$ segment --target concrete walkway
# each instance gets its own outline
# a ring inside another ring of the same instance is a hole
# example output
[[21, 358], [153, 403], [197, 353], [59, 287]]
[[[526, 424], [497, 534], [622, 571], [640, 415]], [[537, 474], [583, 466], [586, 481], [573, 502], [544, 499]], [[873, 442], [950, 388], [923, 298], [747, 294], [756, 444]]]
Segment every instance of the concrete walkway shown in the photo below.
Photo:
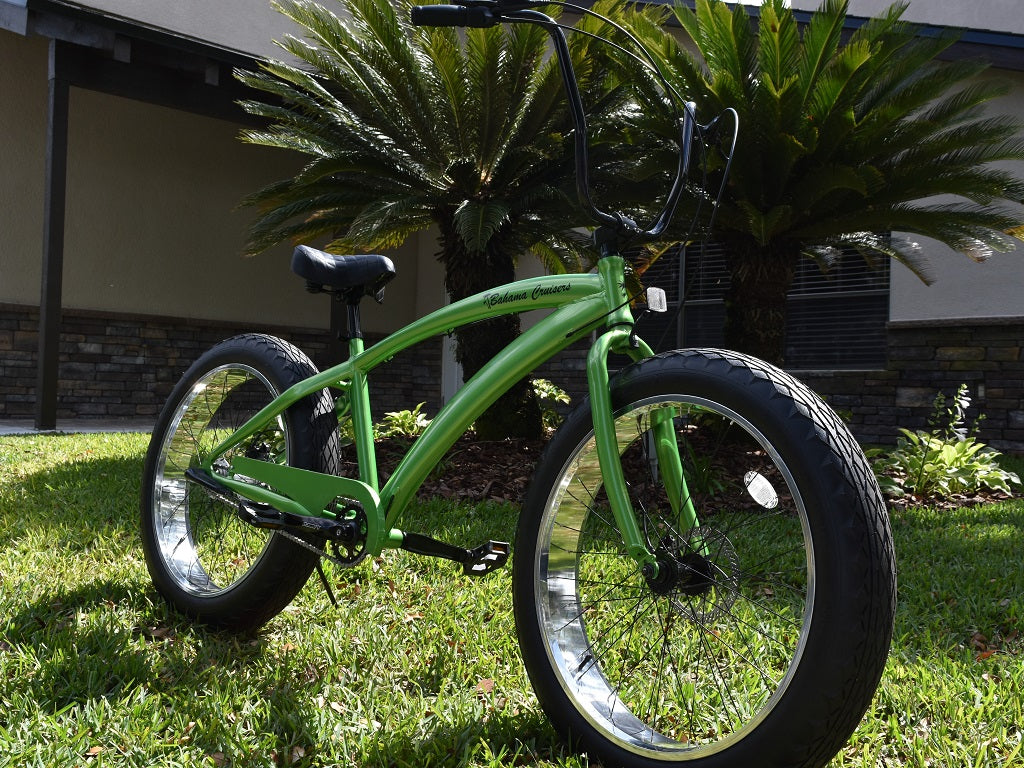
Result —
[[0, 419], [0, 436], [28, 434], [61, 434], [84, 433], [123, 432], [152, 432], [153, 421], [88, 419], [58, 420], [56, 430], [36, 430], [32, 420]]

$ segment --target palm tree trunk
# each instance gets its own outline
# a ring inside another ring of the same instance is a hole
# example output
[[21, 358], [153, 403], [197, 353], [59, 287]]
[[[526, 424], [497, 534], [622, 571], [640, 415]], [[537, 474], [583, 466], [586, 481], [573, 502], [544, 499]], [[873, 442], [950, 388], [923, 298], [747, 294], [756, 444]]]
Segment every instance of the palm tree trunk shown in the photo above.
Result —
[[725, 343], [728, 348], [753, 355], [776, 365], [784, 365], [786, 310], [786, 299], [795, 275], [796, 259], [789, 250], [780, 253], [747, 244], [727, 244], [727, 261], [731, 275], [731, 284], [725, 298], [725, 322], [724, 329]]
[[[485, 254], [468, 252], [461, 240], [453, 231], [442, 226], [442, 252], [438, 255], [445, 268], [445, 285], [451, 300], [455, 301], [515, 280], [514, 258], [497, 244], [494, 237]], [[491, 406], [475, 423], [476, 434], [483, 440], [499, 440], [511, 437], [537, 439], [542, 435], [541, 411], [530, 382], [523, 378]], [[506, 315], [455, 329], [456, 357], [467, 380], [480, 370], [490, 359], [520, 334], [520, 320], [518, 315]]]

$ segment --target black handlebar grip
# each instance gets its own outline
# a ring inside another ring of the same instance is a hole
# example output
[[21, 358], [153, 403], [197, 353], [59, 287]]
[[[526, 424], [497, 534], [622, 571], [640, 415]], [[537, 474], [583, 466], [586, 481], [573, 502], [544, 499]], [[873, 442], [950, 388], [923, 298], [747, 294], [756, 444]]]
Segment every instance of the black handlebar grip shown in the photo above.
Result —
[[411, 11], [411, 21], [413, 25], [420, 26], [455, 27], [477, 27], [481, 28], [493, 26], [499, 22], [489, 8], [479, 6], [467, 7], [456, 5], [427, 5], [425, 6], [414, 6]]

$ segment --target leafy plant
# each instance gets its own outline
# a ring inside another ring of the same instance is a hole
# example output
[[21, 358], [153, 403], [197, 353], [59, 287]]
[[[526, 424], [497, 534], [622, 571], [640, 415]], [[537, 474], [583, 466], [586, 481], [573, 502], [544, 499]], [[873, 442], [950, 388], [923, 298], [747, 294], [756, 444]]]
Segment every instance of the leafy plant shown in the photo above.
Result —
[[396, 437], [405, 438], [412, 438], [420, 436], [430, 423], [430, 419], [421, 411], [425, 403], [421, 402], [412, 410], [408, 409], [386, 413], [382, 420], [377, 423], [374, 427], [375, 438], [379, 439]]
[[346, 393], [342, 393], [335, 399], [335, 412], [339, 425], [339, 443], [342, 447], [354, 445], [355, 441], [355, 432], [351, 409], [351, 402]]
[[545, 379], [533, 379], [531, 383], [536, 396], [541, 408], [543, 425], [547, 429], [556, 429], [564, 419], [557, 409], [557, 405], [561, 404], [565, 405], [571, 402], [570, 396], [562, 389], [549, 380]]
[[689, 493], [697, 497], [711, 497], [726, 490], [728, 486], [724, 474], [713, 462], [711, 456], [698, 452], [687, 439], [683, 444], [688, 460], [685, 466], [685, 479]]
[[966, 383], [962, 383], [949, 403], [942, 392], [938, 392], [933, 402], [933, 412], [928, 421], [933, 433], [948, 441], [961, 441], [976, 436], [980, 422], [984, 420], [984, 414], [979, 414], [968, 427], [966, 413], [971, 401]]
[[936, 396], [932, 415], [929, 419], [930, 431], [899, 429], [901, 435], [894, 450], [887, 453], [879, 449], [869, 451], [880, 486], [887, 495], [947, 498], [953, 494], [976, 492], [983, 487], [1008, 493], [1012, 492], [1011, 485], [1020, 485], [1021, 481], [1015, 473], [999, 466], [1000, 453], [978, 441], [976, 435], [981, 416], [968, 426], [966, 411], [970, 404], [970, 398], [966, 384], [962, 384], [949, 402], [941, 392]]

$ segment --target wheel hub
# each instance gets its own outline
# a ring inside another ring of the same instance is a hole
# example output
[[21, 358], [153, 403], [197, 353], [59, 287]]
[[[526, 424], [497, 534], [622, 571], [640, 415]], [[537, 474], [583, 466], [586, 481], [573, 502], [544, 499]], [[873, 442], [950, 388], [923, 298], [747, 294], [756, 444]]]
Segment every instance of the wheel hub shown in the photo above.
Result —
[[690, 596], [696, 596], [708, 592], [715, 583], [714, 569], [710, 560], [705, 556], [695, 552], [691, 552], [684, 556], [679, 564], [683, 571], [678, 587], [679, 591]]
[[712, 528], [700, 527], [691, 531], [686, 542], [680, 545], [671, 535], [662, 540], [654, 554], [658, 565], [657, 573], [651, 568], [645, 568], [643, 573], [648, 586], [655, 595], [667, 598], [676, 613], [703, 625], [727, 614], [736, 600], [739, 565], [735, 549], [724, 534]]
[[714, 566], [707, 557], [686, 547], [679, 547], [671, 536], [665, 538], [655, 553], [658, 566], [656, 575], [652, 569], [645, 570], [644, 574], [648, 585], [655, 594], [662, 595], [678, 592], [690, 596], [695, 596], [708, 592], [715, 583]]

